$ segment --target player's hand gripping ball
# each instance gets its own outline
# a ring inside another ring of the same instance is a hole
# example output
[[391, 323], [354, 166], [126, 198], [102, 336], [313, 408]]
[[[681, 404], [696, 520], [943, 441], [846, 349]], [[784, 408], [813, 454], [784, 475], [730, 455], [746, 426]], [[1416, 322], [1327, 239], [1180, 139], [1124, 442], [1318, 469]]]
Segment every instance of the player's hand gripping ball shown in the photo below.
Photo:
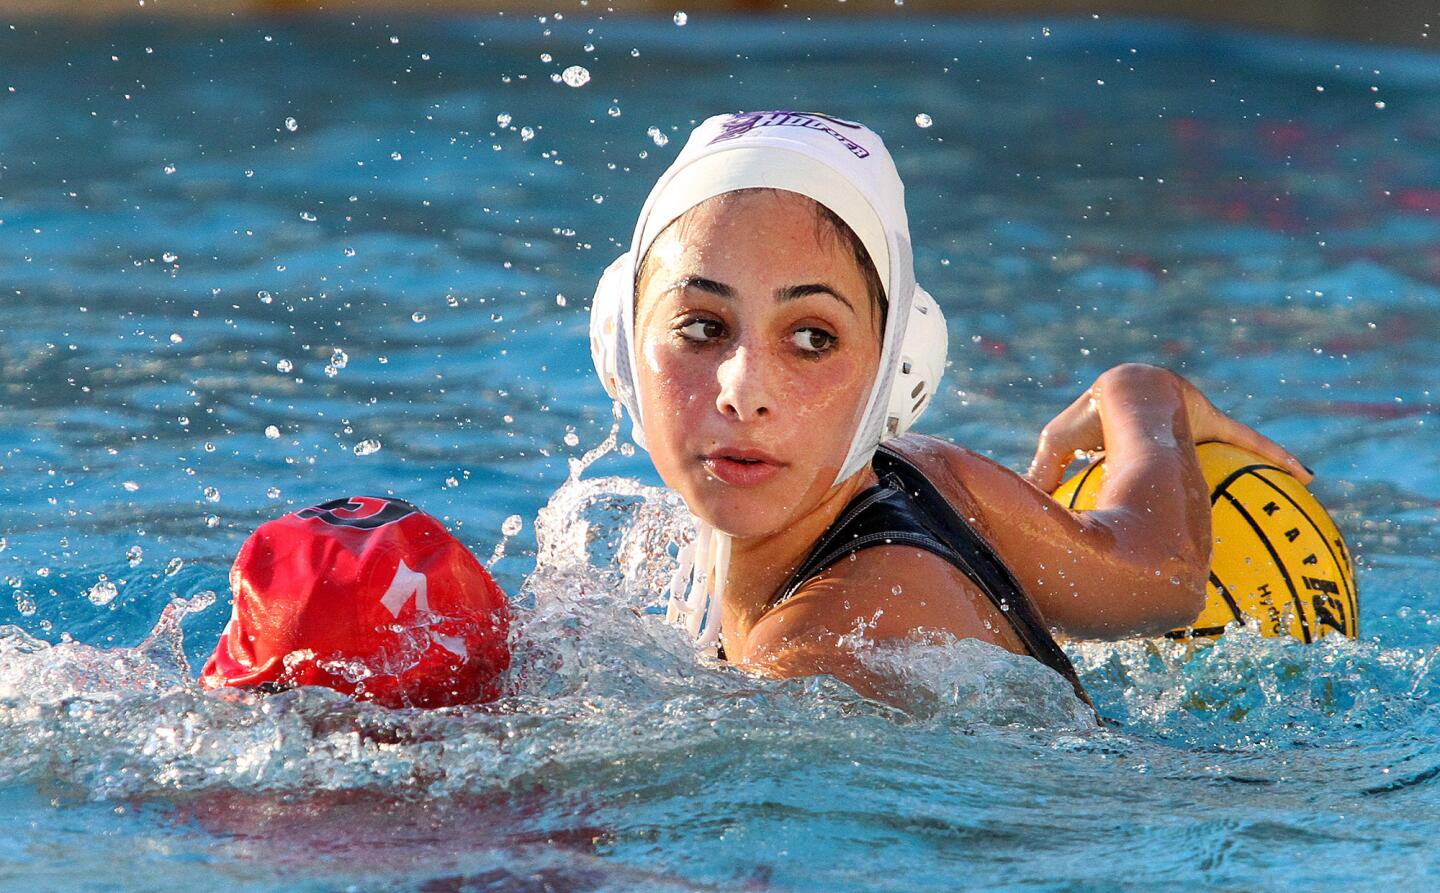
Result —
[[[1358, 636], [1358, 596], [1352, 557], [1335, 523], [1313, 495], [1291, 475], [1253, 453], [1225, 443], [1203, 443], [1196, 451], [1211, 494], [1213, 547], [1205, 607], [1191, 626], [1168, 633], [1171, 638], [1216, 637], [1232, 622], [1257, 627], [1266, 638], [1288, 636], [1310, 643], [1332, 632], [1353, 638]], [[1053, 498], [1075, 511], [1093, 509], [1106, 475], [1103, 459], [1061, 484]]]

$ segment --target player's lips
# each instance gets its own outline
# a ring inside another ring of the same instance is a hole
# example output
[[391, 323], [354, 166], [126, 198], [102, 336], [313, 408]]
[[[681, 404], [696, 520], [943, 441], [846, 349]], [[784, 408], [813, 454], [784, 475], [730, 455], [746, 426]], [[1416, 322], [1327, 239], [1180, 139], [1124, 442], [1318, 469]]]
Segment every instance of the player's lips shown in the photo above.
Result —
[[758, 449], [722, 447], [700, 456], [708, 472], [717, 479], [732, 486], [745, 487], [758, 485], [772, 479], [785, 465], [772, 455]]

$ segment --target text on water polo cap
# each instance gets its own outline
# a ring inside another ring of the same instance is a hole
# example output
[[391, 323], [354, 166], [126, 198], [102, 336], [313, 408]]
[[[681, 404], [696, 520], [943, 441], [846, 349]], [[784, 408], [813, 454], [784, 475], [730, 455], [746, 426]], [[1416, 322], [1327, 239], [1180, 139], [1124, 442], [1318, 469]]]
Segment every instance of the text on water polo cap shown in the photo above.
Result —
[[777, 110], [773, 111], [735, 114], [721, 125], [721, 134], [711, 140], [710, 145], [720, 142], [737, 138], [758, 128], [767, 127], [800, 127], [826, 133], [833, 137], [857, 158], [866, 158], [870, 155], [869, 151], [832, 127], [831, 124], [852, 129], [863, 129], [859, 124], [828, 116], [812, 113], [801, 113]]

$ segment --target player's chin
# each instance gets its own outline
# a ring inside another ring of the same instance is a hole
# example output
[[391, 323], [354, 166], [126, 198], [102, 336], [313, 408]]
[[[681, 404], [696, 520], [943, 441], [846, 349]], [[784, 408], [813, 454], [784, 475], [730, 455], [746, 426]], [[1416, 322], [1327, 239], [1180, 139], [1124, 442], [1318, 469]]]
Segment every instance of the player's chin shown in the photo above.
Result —
[[735, 490], [711, 479], [698, 489], [693, 498], [687, 500], [693, 513], [708, 524], [738, 539], [758, 538], [772, 534], [791, 521], [792, 507], [783, 490], [766, 487]]

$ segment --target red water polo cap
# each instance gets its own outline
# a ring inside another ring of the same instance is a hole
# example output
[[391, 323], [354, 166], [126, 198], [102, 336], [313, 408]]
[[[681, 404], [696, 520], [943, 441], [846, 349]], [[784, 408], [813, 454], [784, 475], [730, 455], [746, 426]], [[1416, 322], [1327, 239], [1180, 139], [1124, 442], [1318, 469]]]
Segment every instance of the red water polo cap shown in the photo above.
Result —
[[397, 498], [354, 496], [307, 508], [261, 525], [241, 547], [230, 573], [234, 612], [200, 678], [205, 687], [320, 685], [389, 707], [438, 707], [493, 699], [501, 694], [501, 676], [509, 666], [507, 598], [477, 559], [434, 518]]

